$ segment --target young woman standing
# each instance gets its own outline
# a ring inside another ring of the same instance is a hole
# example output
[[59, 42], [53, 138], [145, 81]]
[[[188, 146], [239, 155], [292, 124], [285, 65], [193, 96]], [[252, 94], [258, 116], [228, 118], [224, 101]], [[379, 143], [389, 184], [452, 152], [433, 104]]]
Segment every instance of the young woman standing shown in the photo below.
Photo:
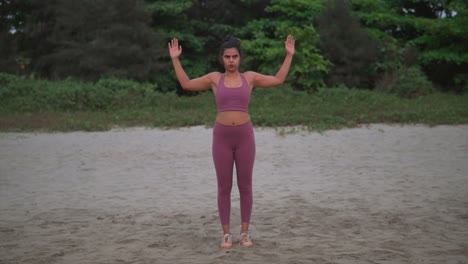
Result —
[[240, 197], [241, 220], [242, 222], [239, 240], [240, 246], [249, 247], [253, 246], [248, 231], [253, 203], [252, 184], [252, 175], [255, 157], [255, 145], [254, 130], [249, 116], [248, 109], [252, 88], [257, 87], [264, 88], [278, 86], [284, 82], [289, 71], [295, 50], [295, 40], [290, 34], [285, 41], [286, 56], [282, 65], [276, 75], [272, 76], [250, 71], [242, 73], [239, 70], [241, 59], [241, 45], [239, 39], [228, 37], [221, 46], [220, 55], [225, 69], [225, 73], [213, 72], [197, 78], [190, 79], [184, 70], [179, 60], [182, 50], [176, 38], [172, 39], [168, 44], [170, 54], [177, 78], [184, 90], [199, 91], [212, 89], [215, 96], [218, 109], [218, 113], [213, 130], [213, 136], [212, 153], [217, 177], [218, 195], [218, 209], [222, 227], [224, 232], [221, 247], [226, 248], [232, 247], [232, 240], [230, 222], [232, 179], [234, 163], [236, 167], [237, 180]]

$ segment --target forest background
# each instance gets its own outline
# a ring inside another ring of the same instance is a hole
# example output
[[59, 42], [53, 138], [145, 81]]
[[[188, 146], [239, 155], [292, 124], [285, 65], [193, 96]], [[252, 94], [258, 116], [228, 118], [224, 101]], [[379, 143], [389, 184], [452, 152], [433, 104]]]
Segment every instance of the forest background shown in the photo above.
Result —
[[468, 3], [463, 0], [242, 0], [235, 1], [201, 0], [18, 0], [0, 0], [0, 130], [48, 129], [57, 130], [88, 130], [107, 129], [115, 125], [140, 125], [169, 126], [211, 124], [215, 113], [212, 100], [206, 93], [195, 93], [183, 91], [175, 78], [166, 46], [172, 37], [177, 37], [183, 47], [182, 62], [189, 76], [194, 77], [213, 71], [223, 71], [219, 61], [219, 46], [228, 33], [241, 39], [243, 47], [242, 68], [275, 75], [285, 55], [284, 40], [289, 33], [297, 39], [295, 58], [285, 88], [271, 92], [258, 91], [253, 117], [259, 125], [304, 125], [310, 128], [332, 128], [374, 122], [408, 122], [438, 124], [468, 123]]

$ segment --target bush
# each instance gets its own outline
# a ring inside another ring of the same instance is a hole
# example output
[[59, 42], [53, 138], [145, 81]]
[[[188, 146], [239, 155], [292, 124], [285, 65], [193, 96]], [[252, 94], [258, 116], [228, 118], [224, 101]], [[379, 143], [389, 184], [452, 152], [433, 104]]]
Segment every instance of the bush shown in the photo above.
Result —
[[455, 81], [455, 85], [459, 88], [456, 90], [459, 90], [461, 94], [462, 93], [468, 93], [468, 73], [464, 74], [460, 74], [456, 76]]
[[434, 89], [432, 84], [424, 73], [419, 66], [412, 66], [408, 67], [402, 67], [393, 75], [386, 75], [377, 85], [376, 89], [387, 92], [396, 94], [401, 97], [406, 98], [415, 98], [433, 93]]
[[7, 86], [10, 82], [15, 81], [19, 79], [20, 78], [15, 75], [1, 72], [0, 73], [0, 88]]
[[132, 108], [152, 105], [159, 100], [160, 94], [156, 85], [149, 83], [140, 83], [129, 80], [107, 79], [101, 79], [97, 83], [85, 82], [70, 79], [61, 81], [53, 81], [19, 78], [13, 75], [5, 74], [0, 74], [0, 94], [1, 108], [19, 112], [56, 111], [107, 110], [125, 107]]

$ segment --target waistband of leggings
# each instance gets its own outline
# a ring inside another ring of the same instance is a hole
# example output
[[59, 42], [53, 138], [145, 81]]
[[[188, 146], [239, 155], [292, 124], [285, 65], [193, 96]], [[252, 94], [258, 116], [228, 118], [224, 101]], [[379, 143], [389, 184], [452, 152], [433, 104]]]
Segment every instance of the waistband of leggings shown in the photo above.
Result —
[[228, 125], [222, 124], [216, 121], [215, 124], [215, 126], [218, 126], [230, 128], [238, 128], [247, 127], [245, 126], [253, 127], [252, 121], [250, 119], [249, 121], [239, 125]]

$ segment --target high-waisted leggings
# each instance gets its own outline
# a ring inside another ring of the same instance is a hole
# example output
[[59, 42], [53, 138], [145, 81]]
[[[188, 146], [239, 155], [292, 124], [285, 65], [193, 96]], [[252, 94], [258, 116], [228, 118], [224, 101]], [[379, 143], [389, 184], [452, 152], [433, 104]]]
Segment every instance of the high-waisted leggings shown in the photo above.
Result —
[[256, 149], [255, 145], [254, 130], [251, 122], [246, 123], [238, 126], [231, 126], [215, 123], [213, 130], [213, 136], [212, 153], [217, 177], [218, 195], [217, 199], [218, 203], [218, 209], [222, 225], [230, 225], [231, 198], [231, 194], [233, 179], [233, 165], [236, 164], [237, 183], [240, 196], [241, 222], [250, 222], [253, 201], [252, 182], [252, 176]]

